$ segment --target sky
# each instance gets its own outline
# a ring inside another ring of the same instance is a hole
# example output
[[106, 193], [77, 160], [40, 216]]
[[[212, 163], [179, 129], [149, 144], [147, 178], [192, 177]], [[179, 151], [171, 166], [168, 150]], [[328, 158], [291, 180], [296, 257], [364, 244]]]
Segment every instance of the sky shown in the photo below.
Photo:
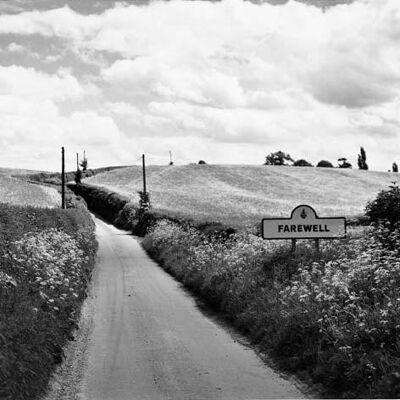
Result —
[[66, 146], [67, 169], [74, 169], [76, 153], [86, 151], [90, 167], [138, 164], [140, 155], [144, 153], [151, 164], [168, 164], [170, 150], [175, 164], [197, 163], [201, 159], [211, 164], [262, 164], [267, 154], [280, 150], [288, 153], [295, 159], [306, 159], [314, 164], [323, 159], [337, 165], [337, 158], [345, 157], [356, 167], [360, 145], [365, 148], [370, 169], [387, 171], [395, 161], [400, 164], [400, 0], [312, 1], [290, 1], [252, 2], [240, 0], [204, 1], [151, 1], [23, 0], [0, 0], [0, 167], [59, 170], [61, 146]]

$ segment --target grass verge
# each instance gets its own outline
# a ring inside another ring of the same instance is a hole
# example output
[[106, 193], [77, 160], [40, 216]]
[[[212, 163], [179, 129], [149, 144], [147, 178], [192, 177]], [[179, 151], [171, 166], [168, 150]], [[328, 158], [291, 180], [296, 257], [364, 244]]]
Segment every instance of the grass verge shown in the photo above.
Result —
[[56, 364], [61, 362], [63, 354], [62, 348], [72, 336], [79, 314], [93, 266], [97, 247], [94, 235], [94, 224], [87, 210], [82, 206], [65, 210], [15, 206], [0, 203], [0, 398], [6, 400], [37, 399], [44, 391]]

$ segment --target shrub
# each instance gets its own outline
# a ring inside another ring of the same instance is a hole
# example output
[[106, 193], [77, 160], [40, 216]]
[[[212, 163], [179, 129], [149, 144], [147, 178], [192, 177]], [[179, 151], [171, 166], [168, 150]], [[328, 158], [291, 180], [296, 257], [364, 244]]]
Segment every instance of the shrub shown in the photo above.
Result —
[[389, 190], [383, 190], [379, 192], [377, 198], [367, 204], [366, 209], [366, 215], [370, 218], [371, 222], [376, 223], [380, 221], [387, 221], [392, 230], [400, 220], [400, 187], [395, 183], [389, 187]]
[[338, 168], [347, 169], [351, 169], [352, 167], [351, 163], [348, 162], [346, 158], [343, 157], [338, 159]]
[[200, 165], [204, 165], [207, 163], [203, 160], [199, 160], [198, 163]]
[[68, 186], [76, 195], [82, 196], [85, 200], [89, 208], [90, 209], [111, 222], [114, 222], [118, 218], [119, 214], [127, 203], [129, 203], [129, 198], [119, 195], [116, 193], [106, 189], [94, 186], [83, 184], [78, 185], [70, 184]]
[[333, 168], [332, 162], [331, 164], [330, 162], [325, 160], [322, 160], [318, 162], [317, 167], [328, 168]]
[[304, 167], [312, 167], [313, 165], [307, 161], [303, 159], [299, 159], [294, 162], [293, 166]]
[[76, 184], [80, 184], [81, 183], [82, 175], [82, 171], [79, 169], [78, 168], [75, 174], [75, 178], [74, 179]]
[[139, 197], [139, 207], [142, 212], [148, 211], [149, 210], [151, 206], [150, 201], [150, 192], [138, 191]]
[[276, 165], [280, 166], [285, 165], [289, 165], [294, 162], [290, 155], [281, 151], [276, 151], [278, 152], [271, 153], [267, 156], [264, 165]]

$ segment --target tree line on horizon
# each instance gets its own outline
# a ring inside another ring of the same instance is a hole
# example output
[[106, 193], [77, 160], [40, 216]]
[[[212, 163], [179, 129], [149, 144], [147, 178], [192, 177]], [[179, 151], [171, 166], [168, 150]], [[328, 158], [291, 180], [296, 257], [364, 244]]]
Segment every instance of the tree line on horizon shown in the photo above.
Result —
[[[301, 167], [313, 167], [313, 164], [306, 160], [302, 159], [294, 160], [289, 154], [279, 150], [280, 151], [272, 152], [267, 155], [265, 161], [262, 165], [290, 166]], [[360, 147], [360, 152], [358, 155], [357, 160], [358, 170], [367, 170], [369, 169], [368, 165], [366, 161], [367, 159], [365, 149], [362, 147]], [[336, 168], [352, 169], [352, 164], [345, 157], [341, 157], [337, 159], [338, 164]], [[331, 162], [327, 160], [320, 160], [315, 167], [330, 168], [335, 168]], [[392, 165], [392, 172], [398, 172], [398, 165], [394, 162]]]

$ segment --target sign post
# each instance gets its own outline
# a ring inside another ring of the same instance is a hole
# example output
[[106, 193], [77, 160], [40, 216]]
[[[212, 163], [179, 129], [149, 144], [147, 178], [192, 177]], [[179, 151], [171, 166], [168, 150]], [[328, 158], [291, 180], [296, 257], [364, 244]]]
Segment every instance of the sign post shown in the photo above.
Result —
[[297, 239], [314, 239], [315, 243], [316, 251], [319, 252], [319, 243], [320, 239], [338, 239], [346, 237], [346, 219], [343, 217], [332, 217], [320, 218], [312, 207], [307, 205], [299, 205], [292, 212], [290, 218], [264, 218], [262, 221], [262, 235], [263, 239], [272, 240], [287, 239], [292, 240], [292, 251], [295, 251]]

